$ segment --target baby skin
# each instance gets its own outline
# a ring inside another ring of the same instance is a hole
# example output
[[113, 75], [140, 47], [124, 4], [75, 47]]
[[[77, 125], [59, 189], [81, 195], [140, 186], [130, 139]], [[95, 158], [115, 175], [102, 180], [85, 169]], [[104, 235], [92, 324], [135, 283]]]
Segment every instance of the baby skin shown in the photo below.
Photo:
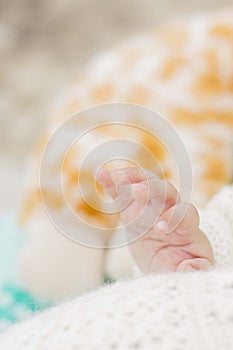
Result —
[[198, 212], [195, 207], [191, 204], [181, 202], [178, 193], [172, 184], [167, 181], [161, 180], [157, 175], [150, 171], [136, 168], [122, 168], [124, 169], [115, 170], [110, 173], [103, 169], [99, 170], [96, 176], [97, 182], [102, 186], [106, 193], [116, 201], [118, 205], [122, 223], [125, 227], [130, 250], [135, 261], [140, 270], [145, 273], [178, 271], [176, 272], [181, 272], [210, 269], [214, 264], [214, 258], [210, 243], [205, 235], [199, 228], [199, 217]]

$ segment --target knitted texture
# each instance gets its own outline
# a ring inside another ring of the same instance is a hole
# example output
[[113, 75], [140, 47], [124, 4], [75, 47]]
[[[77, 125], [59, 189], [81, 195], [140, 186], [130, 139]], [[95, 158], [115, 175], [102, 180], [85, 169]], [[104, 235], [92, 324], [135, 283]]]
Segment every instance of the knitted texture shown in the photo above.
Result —
[[31, 350], [41, 349], [45, 350], [102, 349], [123, 349], [198, 350], [224, 350], [233, 348], [233, 265], [230, 270], [214, 270], [209, 272], [173, 273], [147, 276], [126, 282], [118, 282], [111, 286], [104, 287], [94, 292], [44, 312], [25, 322], [14, 326], [0, 336], [1, 350]]
[[[45, 350], [98, 349], [121, 349], [200, 350], [224, 350], [233, 348], [233, 263], [216, 267], [208, 271], [200, 271], [185, 273], [152, 274], [129, 281], [122, 281], [109, 286], [102, 287], [93, 292], [45, 311], [27, 321], [12, 327], [0, 336], [1, 350], [22, 350], [41, 349]], [[202, 216], [202, 226], [208, 230], [208, 235], [212, 242], [217, 262], [224, 264], [223, 254], [227, 253], [225, 261], [229, 261], [232, 248], [227, 249], [227, 243], [232, 245], [233, 231], [231, 212], [233, 207], [233, 186], [226, 188], [212, 200]], [[220, 246], [214, 245], [220, 242]]]
[[213, 198], [209, 203], [207, 207], [201, 214], [201, 228], [208, 238], [212, 246], [216, 264], [224, 264], [229, 262], [233, 260], [233, 194], [233, 186], [226, 186], [217, 194]]

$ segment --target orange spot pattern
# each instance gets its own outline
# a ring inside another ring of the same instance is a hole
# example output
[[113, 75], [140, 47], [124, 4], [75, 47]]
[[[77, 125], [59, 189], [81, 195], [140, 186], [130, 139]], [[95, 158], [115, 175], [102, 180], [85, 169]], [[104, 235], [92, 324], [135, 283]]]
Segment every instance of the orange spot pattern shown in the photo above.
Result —
[[[120, 61], [119, 72], [122, 78], [123, 90], [119, 93], [122, 101], [144, 105], [157, 109], [157, 104], [163, 106], [163, 95], [160, 96], [157, 88], [163, 79], [168, 84], [184, 66], [191, 67], [194, 59], [200, 61], [202, 68], [193, 76], [190, 70], [190, 74], [195, 79], [186, 92], [190, 97], [195, 99], [197, 106], [195, 111], [188, 107], [183, 108], [181, 103], [172, 103], [165, 99], [166, 110], [170, 111], [167, 118], [176, 126], [183, 125], [189, 125], [191, 129], [201, 128], [205, 124], [217, 123], [233, 130], [233, 110], [219, 110], [209, 107], [202, 107], [204, 98], [213, 98], [226, 94], [232, 96], [233, 92], [233, 74], [230, 67], [228, 76], [225, 80], [221, 75], [221, 66], [219, 62], [219, 54], [214, 45], [209, 49], [205, 48], [194, 57], [190, 57], [185, 54], [185, 49], [190, 43], [191, 33], [186, 26], [179, 26], [162, 27], [152, 38], [155, 44], [155, 48], [160, 48], [166, 55], [159, 71], [154, 74], [155, 67], [152, 71], [150, 84], [133, 80], [127, 89], [124, 85], [124, 79], [127, 79], [127, 71], [132, 72], [132, 64], [135, 70], [142, 54], [138, 48], [124, 48], [124, 52], [119, 51]], [[88, 202], [83, 201], [78, 193], [73, 195], [80, 177], [88, 191], [93, 185], [101, 195], [102, 189], [94, 180], [91, 170], [79, 171], [75, 161], [80, 155], [83, 149], [75, 147], [68, 153], [63, 165], [63, 170], [66, 176], [66, 180], [64, 185], [65, 195], [77, 212], [84, 216], [87, 220], [97, 222], [104, 227], [117, 221], [117, 216], [105, 215], [94, 208], [100, 204], [91, 192], [87, 195]], [[230, 176], [226, 159], [222, 159], [217, 151], [224, 148], [224, 139], [209, 137], [203, 132], [201, 136], [213, 148], [213, 154], [206, 154], [204, 149], [200, 155], [200, 162], [204, 164], [204, 172], [199, 184], [199, 189], [209, 196], [215, 193], [221, 185], [230, 181]], [[80, 86], [86, 89], [87, 100], [94, 104], [105, 103], [119, 97], [115, 81], [108, 83], [104, 82], [90, 88], [85, 79]], [[152, 153], [161, 165], [169, 158], [165, 147], [155, 137], [144, 131], [140, 131], [140, 143]], [[210, 27], [206, 25], [206, 33], [202, 34], [212, 40], [221, 40], [228, 45], [233, 43], [233, 25], [219, 23]], [[116, 138], [128, 136], [132, 140], [137, 139], [139, 132], [128, 126], [120, 126], [113, 128], [109, 126], [104, 126], [94, 131], [94, 136], [108, 135], [109, 137]], [[26, 199], [22, 212], [21, 221], [28, 219], [41, 201], [41, 192], [36, 188]], [[64, 119], [81, 109], [89, 106], [79, 99], [72, 98], [58, 114], [59, 120]], [[65, 200], [52, 191], [43, 189], [42, 194], [46, 200], [47, 204], [58, 211], [62, 209]], [[135, 155], [135, 159], [148, 169], [154, 169], [155, 165], [152, 157], [139, 149]], [[36, 157], [39, 158], [49, 138], [47, 134], [42, 137], [36, 151]], [[172, 176], [172, 168], [166, 167], [160, 175], [169, 180]], [[73, 127], [78, 128], [80, 124], [85, 125], [85, 117], [81, 116]], [[60, 170], [56, 168], [53, 173], [49, 170], [48, 174], [52, 176]], [[157, 93], [155, 101], [155, 88]], [[152, 86], [152, 82], [157, 84]]]
[[217, 122], [217, 123], [229, 126], [229, 127], [233, 127], [233, 111], [224, 111], [210, 110], [206, 110], [194, 111], [186, 109], [176, 108], [171, 113], [171, 119], [173, 123], [178, 124], [191, 124], [212, 123]]
[[106, 85], [95, 87], [92, 89], [91, 94], [91, 100], [95, 103], [97, 104], [104, 103], [110, 99], [112, 96], [113, 98], [113, 91], [114, 93], [113, 85], [107, 84]]
[[214, 26], [210, 29], [210, 33], [213, 37], [214, 36], [227, 39], [233, 42], [233, 27], [229, 25], [225, 24], [219, 24]]
[[166, 80], [172, 78], [173, 75], [183, 66], [187, 63], [187, 58], [180, 56], [182, 57], [175, 57], [168, 60], [164, 63], [163, 67], [161, 67], [161, 71], [159, 72], [158, 77], [160, 79]]

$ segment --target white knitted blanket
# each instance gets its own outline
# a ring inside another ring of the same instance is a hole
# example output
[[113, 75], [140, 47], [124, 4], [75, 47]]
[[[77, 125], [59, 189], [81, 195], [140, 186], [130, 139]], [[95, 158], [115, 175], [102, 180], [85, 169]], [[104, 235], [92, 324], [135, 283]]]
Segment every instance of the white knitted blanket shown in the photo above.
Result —
[[20, 324], [13, 326], [7, 331], [0, 335], [0, 350], [34, 350], [38, 349], [45, 350], [129, 349], [190, 350], [233, 350], [233, 220], [232, 216], [233, 202], [233, 185], [223, 189], [220, 194], [216, 195], [202, 215], [202, 228], [208, 236], [213, 246], [216, 261], [218, 266], [209, 271], [182, 273], [157, 274], [145, 276], [128, 281], [122, 281], [110, 286], [106, 286], [73, 300], [47, 310]]

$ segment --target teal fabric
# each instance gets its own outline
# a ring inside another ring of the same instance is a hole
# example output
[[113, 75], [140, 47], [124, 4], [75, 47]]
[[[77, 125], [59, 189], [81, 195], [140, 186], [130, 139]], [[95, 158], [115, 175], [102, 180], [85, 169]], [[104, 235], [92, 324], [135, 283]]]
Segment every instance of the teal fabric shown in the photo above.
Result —
[[24, 234], [17, 225], [16, 215], [8, 215], [0, 218], [0, 331], [4, 330], [9, 326], [17, 322], [27, 319], [34, 313], [43, 309], [50, 304], [36, 299], [24, 290], [20, 285], [17, 274], [17, 269], [19, 253], [25, 238]]
[[[22, 321], [27, 319], [37, 312], [52, 304], [48, 302], [42, 301], [35, 298], [24, 290], [20, 284], [17, 272], [18, 260], [19, 254], [25, 239], [25, 235], [19, 227], [17, 223], [16, 215], [7, 215], [9, 216], [0, 217], [0, 332], [16, 322]], [[105, 276], [102, 284], [110, 284], [115, 281], [109, 276]]]

